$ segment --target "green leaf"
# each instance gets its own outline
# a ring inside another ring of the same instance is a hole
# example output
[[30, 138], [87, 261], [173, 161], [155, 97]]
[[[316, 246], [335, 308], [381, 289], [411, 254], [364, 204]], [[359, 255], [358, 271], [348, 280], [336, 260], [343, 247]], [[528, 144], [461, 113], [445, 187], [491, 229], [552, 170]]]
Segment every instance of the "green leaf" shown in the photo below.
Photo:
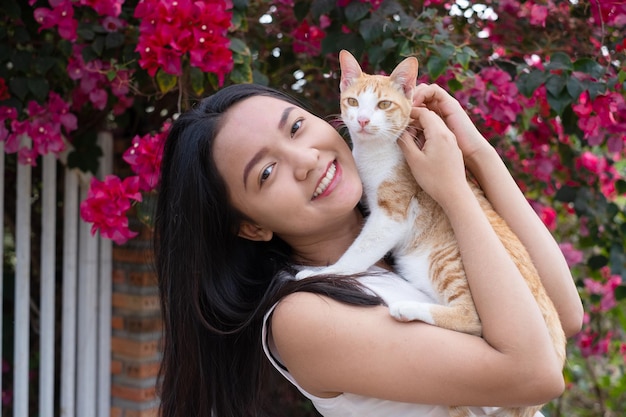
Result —
[[311, 13], [316, 20], [319, 20], [320, 16], [330, 13], [336, 6], [336, 0], [313, 0], [310, 9]]
[[360, 20], [366, 16], [369, 12], [371, 6], [369, 3], [353, 1], [345, 7], [344, 11], [346, 18], [349, 23], [354, 23]]
[[398, 43], [394, 40], [390, 38], [386, 38], [382, 43], [382, 48], [386, 51], [392, 50], [396, 48], [397, 44]]
[[230, 74], [230, 79], [235, 83], [250, 83], [253, 81], [252, 68], [248, 65], [236, 65], [233, 69]]
[[547, 100], [550, 106], [559, 116], [563, 114], [565, 110], [572, 102], [572, 97], [566, 92], [568, 91], [564, 91], [556, 96], [548, 91], [547, 96]]
[[248, 47], [245, 42], [238, 38], [231, 38], [230, 41], [229, 49], [234, 52], [240, 54], [250, 54], [250, 49], [249, 51]]
[[91, 25], [80, 24], [77, 30], [77, 32], [78, 36], [84, 40], [88, 41], [92, 41], [95, 37], [95, 33], [92, 29]]
[[309, 6], [307, 2], [303, 1], [298, 1], [294, 4], [293, 8], [294, 16], [297, 21], [301, 21], [304, 20], [309, 10]]
[[349, 51], [357, 57], [361, 56], [364, 49], [364, 45], [363, 38], [357, 34], [353, 33], [347, 34], [338, 33], [329, 33], [322, 41], [322, 54], [337, 54], [340, 50], [345, 49]]
[[620, 70], [618, 74], [618, 82], [620, 83], [624, 83], [626, 80], [626, 71], [624, 70]]
[[460, 64], [465, 71], [469, 68], [469, 64], [471, 59], [471, 55], [464, 51], [463, 51], [456, 53], [456, 62]]
[[247, 8], [249, 1], [247, 0], [233, 0], [233, 4], [234, 8], [239, 9], [243, 9]]
[[516, 83], [519, 91], [526, 97], [531, 97], [534, 93], [545, 81], [547, 77], [547, 74], [537, 69], [533, 69], [530, 73], [521, 73], [518, 78]]
[[125, 36], [121, 33], [117, 32], [111, 32], [106, 35], [105, 40], [105, 48], [108, 49], [114, 49], [119, 47], [123, 45], [125, 40]]
[[97, 56], [101, 56], [104, 49], [105, 39], [104, 37], [97, 37], [91, 45], [91, 49], [94, 51]]
[[81, 54], [84, 61], [87, 62], [93, 61], [99, 57], [95, 50], [92, 48], [86, 47], [82, 49]]
[[565, 87], [567, 82], [564, 76], [555, 74], [550, 74], [545, 82], [546, 90], [554, 96], [559, 96]]
[[12, 94], [21, 100], [24, 101], [29, 90], [28, 86], [28, 82], [27, 78], [23, 77], [14, 77], [9, 80], [9, 88]]
[[367, 43], [371, 43], [381, 38], [383, 33], [383, 29], [386, 22], [377, 17], [373, 17], [371, 18], [363, 19], [359, 25], [359, 33]]
[[575, 71], [583, 72], [590, 75], [596, 79], [600, 79], [604, 75], [605, 71], [604, 67], [594, 60], [589, 58], [583, 58], [574, 62], [573, 67]]
[[194, 93], [198, 96], [203, 95], [205, 88], [205, 76], [203, 71], [196, 67], [190, 67], [190, 79], [191, 87]]
[[168, 92], [176, 86], [178, 80], [177, 76], [167, 73], [161, 69], [159, 69], [156, 75], [156, 81], [159, 88], [161, 92], [166, 93]]
[[34, 60], [33, 66], [34, 70], [37, 74], [44, 75], [55, 65], [56, 59], [52, 57], [48, 56], [42, 56]]
[[28, 84], [29, 90], [35, 97], [38, 101], [43, 102], [47, 98], [49, 90], [49, 85], [47, 80], [43, 78], [39, 77], [33, 77], [28, 79]]
[[602, 268], [608, 264], [608, 259], [606, 256], [602, 255], [594, 255], [589, 258], [587, 262], [588, 266], [593, 269], [597, 270]]
[[256, 84], [264, 85], [265, 86], [269, 85], [269, 79], [266, 74], [262, 73], [254, 68], [253, 73], [253, 82]]
[[555, 195], [555, 200], [563, 202], [574, 202], [576, 197], [577, 192], [575, 188], [564, 185], [564, 186], [558, 189]]
[[562, 52], [555, 52], [550, 58], [550, 62], [546, 66], [547, 69], [553, 70], [555, 69], [572, 71], [573, 67], [570, 56]]
[[626, 194], [626, 180], [619, 178], [621, 179], [617, 179], [615, 183], [616, 190], [618, 194]]
[[30, 70], [31, 60], [31, 54], [25, 51], [15, 51], [12, 57], [13, 70], [18, 72], [22, 72], [26, 73]]
[[626, 286], [622, 285], [620, 285], [614, 289], [614, 294], [617, 301], [620, 301], [626, 298]]
[[428, 74], [429, 74], [432, 80], [435, 80], [444, 73], [448, 65], [448, 60], [443, 58], [439, 56], [431, 56], [428, 61], [426, 65]]
[[577, 78], [573, 77], [568, 77], [566, 84], [566, 87], [568, 92], [571, 97], [576, 99], [581, 95], [584, 90], [584, 87], [582, 83]]
[[453, 78], [449, 80], [447, 84], [449, 89], [451, 93], [462, 90], [463, 86], [462, 83], [455, 78]]
[[26, 28], [22, 26], [18, 26], [14, 28], [13, 39], [15, 42], [25, 44], [30, 42], [31, 38], [30, 34]]

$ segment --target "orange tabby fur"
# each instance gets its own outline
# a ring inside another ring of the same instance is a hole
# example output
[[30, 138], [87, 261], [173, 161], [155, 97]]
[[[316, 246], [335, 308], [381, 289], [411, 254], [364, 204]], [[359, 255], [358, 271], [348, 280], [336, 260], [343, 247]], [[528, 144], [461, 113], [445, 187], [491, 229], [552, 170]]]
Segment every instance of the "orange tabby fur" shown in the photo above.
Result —
[[[346, 51], [341, 51], [340, 58], [342, 72], [341, 89], [342, 117], [349, 129], [354, 148], [355, 158], [363, 180], [367, 203], [371, 212], [381, 212], [390, 219], [401, 222], [414, 217], [412, 226], [415, 232], [409, 242], [397, 246], [392, 250], [401, 270], [404, 257], [425, 253], [423, 248], [428, 248], [428, 273], [431, 285], [441, 305], [433, 304], [429, 306], [433, 324], [445, 328], [477, 335], [481, 335], [481, 325], [469, 289], [453, 230], [440, 206], [418, 186], [403, 157], [398, 157], [396, 166], [387, 173], [380, 173], [377, 158], [382, 158], [383, 154], [370, 155], [388, 147], [391, 141], [396, 148], [395, 139], [408, 127], [412, 93], [417, 78], [417, 60], [409, 57], [399, 65], [390, 76], [364, 74], [353, 56]], [[523, 245], [501, 217], [495, 211], [478, 186], [469, 181], [472, 188], [489, 220], [512, 258], [526, 280], [542, 312], [559, 358], [564, 362], [566, 340], [556, 311], [542, 284], [528, 253]], [[500, 417], [532, 417], [542, 406], [501, 409], [496, 415]], [[375, 111], [355, 116], [362, 95], [367, 91], [378, 100]], [[380, 108], [387, 112], [384, 123], [388, 127], [374, 126], [374, 115]], [[452, 407], [450, 411], [453, 417], [471, 416], [469, 410], [463, 407]], [[402, 304], [395, 313], [397, 319], [412, 320], [417, 318], [404, 316]], [[364, 133], [364, 129], [372, 127], [370, 133]], [[398, 272], [411, 282], [400, 269]]]

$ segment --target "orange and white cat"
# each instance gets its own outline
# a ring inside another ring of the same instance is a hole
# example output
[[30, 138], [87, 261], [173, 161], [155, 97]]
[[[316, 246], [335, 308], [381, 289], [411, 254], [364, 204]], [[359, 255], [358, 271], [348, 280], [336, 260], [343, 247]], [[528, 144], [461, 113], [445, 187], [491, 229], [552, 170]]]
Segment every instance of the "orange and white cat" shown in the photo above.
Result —
[[[418, 69], [417, 59], [410, 57], [402, 61], [389, 76], [364, 74], [354, 57], [348, 51], [340, 51], [341, 79], [340, 83], [342, 120], [348, 128], [353, 145], [353, 153], [364, 186], [365, 202], [370, 213], [359, 236], [337, 263], [314, 274], [345, 275], [363, 272], [391, 251], [393, 255], [395, 271], [437, 302], [432, 304], [409, 301], [389, 305], [391, 315], [402, 321], [419, 320], [441, 327], [476, 335], [481, 335], [481, 326], [465, 275], [454, 233], [442, 209], [416, 182], [396, 141], [409, 125], [413, 89], [416, 84]], [[540, 279], [525, 248], [501, 217], [497, 214], [480, 189], [470, 181], [471, 186], [489, 220], [525, 278], [542, 311], [559, 357], [564, 361], [566, 340], [556, 310], [541, 284]], [[493, 415], [501, 417], [532, 417], [541, 407], [533, 407], [501, 409]], [[451, 407], [450, 414], [455, 417], [473, 415], [465, 407]], [[306, 270], [299, 273], [298, 278], [313, 274]]]

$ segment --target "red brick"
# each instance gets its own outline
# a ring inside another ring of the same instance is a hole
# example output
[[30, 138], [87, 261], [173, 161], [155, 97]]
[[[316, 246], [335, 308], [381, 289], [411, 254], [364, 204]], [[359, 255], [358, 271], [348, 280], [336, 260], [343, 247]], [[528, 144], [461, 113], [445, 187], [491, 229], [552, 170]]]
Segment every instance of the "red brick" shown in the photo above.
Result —
[[112, 280], [113, 284], [121, 284], [126, 282], [126, 271], [117, 268], [113, 270], [112, 275]]
[[122, 417], [123, 411], [121, 408], [117, 407], [111, 407], [110, 412], [110, 417]]
[[156, 356], [158, 352], [159, 341], [155, 340], [145, 341], [139, 341], [118, 337], [112, 337], [111, 342], [111, 347], [113, 354], [135, 358], [151, 358]]
[[112, 329], [117, 330], [123, 330], [124, 328], [124, 318], [119, 316], [113, 316], [111, 319], [111, 323]]
[[158, 373], [160, 365], [160, 362], [144, 362], [142, 363], [130, 363], [126, 365], [126, 375], [129, 377], [139, 379], [145, 378], [156, 377]]
[[134, 272], [128, 272], [128, 281], [131, 285], [144, 287], [147, 286], [157, 286], [157, 279], [155, 273], [147, 271], [140, 272], [136, 271]]
[[157, 417], [158, 415], [158, 407], [154, 407], [156, 408], [152, 408], [144, 410], [130, 410], [126, 411], [125, 416], [126, 417]]
[[122, 373], [123, 365], [122, 361], [116, 360], [112, 360], [111, 363], [111, 374], [114, 375], [118, 375]]
[[146, 248], [142, 249], [130, 248], [122, 246], [113, 246], [113, 255], [112, 257], [114, 262], [130, 263], [139, 264], [151, 264], [153, 260], [153, 250]]
[[141, 388], [131, 387], [117, 384], [113, 383], [111, 389], [111, 396], [137, 402], [145, 402], [153, 400], [156, 398], [156, 390], [154, 386], [145, 388]]
[[117, 308], [135, 311], [143, 311], [141, 312], [151, 311], [156, 312], [160, 310], [159, 298], [158, 295], [134, 295], [114, 292], [112, 296], [112, 307]]
[[160, 331], [162, 328], [162, 321], [160, 317], [130, 317], [126, 319], [126, 330], [132, 333], [140, 333]]

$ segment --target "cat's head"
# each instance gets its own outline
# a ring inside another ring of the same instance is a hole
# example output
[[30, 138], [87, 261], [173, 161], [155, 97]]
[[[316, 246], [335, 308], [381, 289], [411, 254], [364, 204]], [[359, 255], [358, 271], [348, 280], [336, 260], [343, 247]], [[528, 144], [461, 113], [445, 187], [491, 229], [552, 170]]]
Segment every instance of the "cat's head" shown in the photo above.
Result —
[[342, 120], [347, 127], [353, 141], [364, 140], [396, 140], [409, 124], [413, 90], [415, 86], [418, 73], [418, 60], [413, 57], [405, 58], [389, 76], [364, 74], [355, 57], [347, 51], [342, 50], [339, 55], [341, 72], [340, 91]]

